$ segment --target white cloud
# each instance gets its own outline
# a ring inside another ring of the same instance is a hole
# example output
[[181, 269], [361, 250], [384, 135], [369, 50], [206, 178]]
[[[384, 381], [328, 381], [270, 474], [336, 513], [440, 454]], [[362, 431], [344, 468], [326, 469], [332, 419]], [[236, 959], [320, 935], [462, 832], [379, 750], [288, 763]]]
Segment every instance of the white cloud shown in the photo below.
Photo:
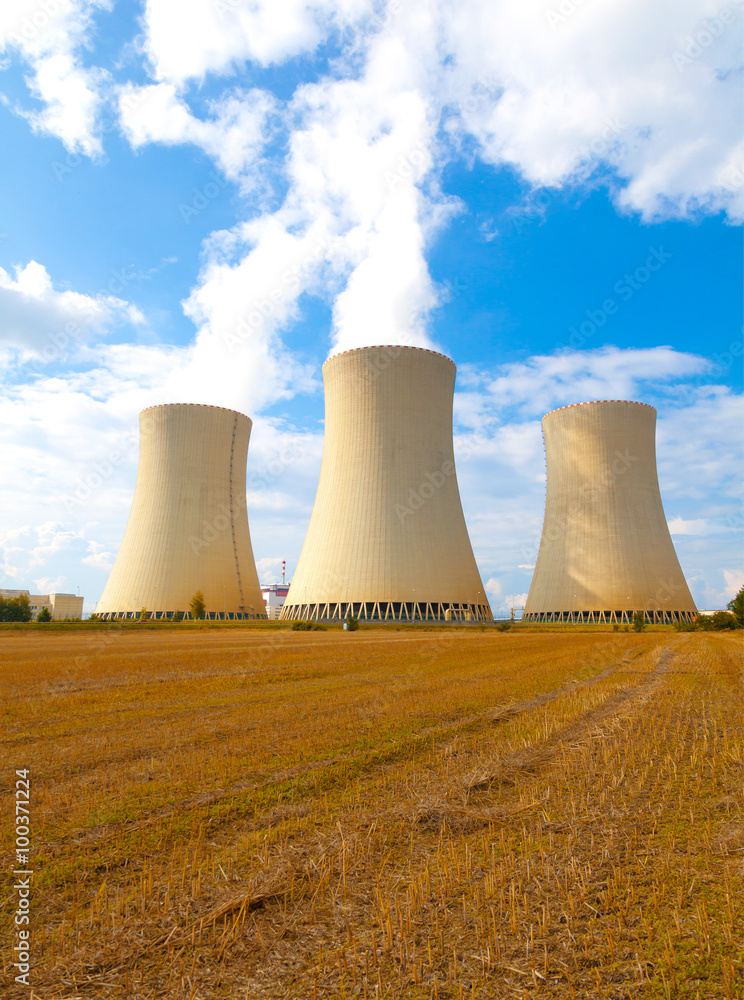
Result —
[[109, 551], [105, 551], [105, 545], [90, 539], [87, 544], [87, 550], [88, 554], [81, 559], [83, 563], [92, 567], [108, 572], [112, 569], [115, 557], [115, 553]]
[[570, 403], [603, 399], [635, 399], [646, 394], [649, 385], [670, 383], [696, 375], [703, 375], [713, 368], [711, 362], [699, 356], [677, 351], [670, 347], [620, 349], [612, 345], [594, 350], [572, 351], [533, 357], [525, 362], [503, 365], [486, 387], [494, 406], [499, 408], [516, 407], [522, 412], [541, 416], [552, 409]]
[[729, 599], [733, 599], [744, 585], [744, 571], [740, 570], [733, 570], [723, 569], [723, 576], [725, 581], [726, 593], [729, 595]]
[[260, 583], [267, 583], [280, 582], [282, 565], [282, 559], [274, 557], [266, 557], [256, 561], [256, 567]]
[[705, 519], [685, 520], [681, 517], [677, 517], [668, 522], [669, 531], [673, 535], [685, 535], [704, 536], [710, 533], [710, 527]]
[[30, 567], [45, 564], [49, 557], [71, 546], [73, 542], [81, 537], [81, 533], [63, 527], [59, 522], [52, 521], [36, 525], [35, 530], [37, 538], [37, 543], [31, 550]]
[[103, 294], [93, 297], [69, 290], [55, 290], [50, 277], [44, 266], [31, 260], [25, 267], [16, 267], [15, 279], [0, 267], [0, 342], [25, 349], [47, 361], [55, 360], [70, 349], [96, 334], [100, 335], [117, 323], [126, 322], [139, 325], [144, 324], [144, 317], [136, 307], [113, 295]]
[[500, 597], [502, 592], [502, 587], [499, 580], [492, 577], [484, 584], [485, 589], [488, 594], [490, 599], [494, 600]]
[[158, 79], [182, 82], [190, 78], [202, 78], [207, 72], [232, 73], [236, 66], [249, 60], [265, 66], [314, 51], [330, 32], [350, 26], [372, 10], [371, 0], [285, 0], [280, 4], [259, 0], [246, 4], [236, 0], [190, 0], [187, 17], [179, 0], [148, 0], [145, 11], [146, 47]]
[[510, 163], [535, 185], [560, 186], [572, 180], [586, 178], [604, 162], [619, 178], [616, 195], [619, 205], [642, 213], [645, 218], [725, 210], [740, 219], [744, 208], [744, 147], [739, 139], [741, 50], [739, 42], [741, 11], [739, 4], [727, 8], [734, 20], [694, 57], [679, 65], [709, 17], [717, 17], [722, 9], [717, 0], [666, 0], [652, 5], [640, 0], [613, 0], [576, 6], [569, 17], [551, 18], [562, 6], [549, 0], [524, 0], [520, 4], [448, 1], [447, 41], [454, 56], [449, 76], [451, 99], [461, 111], [457, 127], [477, 137], [482, 155], [493, 163]]
[[49, 577], [41, 577], [33, 580], [34, 592], [40, 595], [52, 594], [64, 591], [63, 587], [67, 586], [67, 579], [64, 575], [59, 575], [53, 578]]
[[0, 51], [19, 54], [32, 71], [27, 81], [31, 94], [44, 105], [39, 111], [17, 109], [29, 122], [35, 131], [53, 135], [60, 139], [69, 151], [95, 156], [101, 153], [102, 147], [97, 130], [99, 112], [104, 99], [103, 92], [109, 81], [109, 74], [100, 69], [83, 67], [79, 52], [86, 45], [95, 13], [111, 8], [112, 0], [14, 0], [0, 9]]
[[199, 147], [213, 159], [228, 178], [237, 180], [253, 174], [257, 159], [271, 137], [270, 116], [277, 111], [277, 102], [273, 95], [259, 89], [245, 91], [238, 89], [210, 103], [210, 117], [207, 121], [195, 117], [172, 83], [159, 83], [143, 87], [126, 84], [119, 93], [119, 111], [122, 127], [131, 145], [136, 148], [151, 142], [173, 145], [190, 143]]

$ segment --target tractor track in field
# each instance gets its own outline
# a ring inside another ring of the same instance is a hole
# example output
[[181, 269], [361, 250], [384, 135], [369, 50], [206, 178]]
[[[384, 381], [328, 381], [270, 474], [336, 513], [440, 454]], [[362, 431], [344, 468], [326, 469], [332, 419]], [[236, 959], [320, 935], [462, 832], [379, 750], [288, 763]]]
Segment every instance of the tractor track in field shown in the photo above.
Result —
[[[141, 818], [105, 824], [90, 829], [82, 836], [71, 835], [45, 845], [45, 850], [56, 854], [68, 847], [102, 845], [117, 838], [154, 825], [169, 817], [196, 809], [204, 809], [249, 793], [261, 792], [283, 783], [335, 768], [353, 769], [354, 778], [390, 766], [403, 757], [415, 757], [441, 742], [450, 740], [455, 736], [502, 724], [529, 713], [563, 696], [594, 685], [612, 676], [626, 673], [635, 677], [639, 672], [628, 669], [643, 647], [638, 646], [627, 650], [622, 657], [593, 676], [517, 702], [512, 702], [454, 720], [427, 727], [392, 746], [326, 758], [283, 769], [259, 780], [245, 780], [224, 788], [187, 797], [154, 810]], [[526, 751], [513, 756], [514, 760], [501, 762], [499, 767], [525, 769], [548, 761], [570, 735], [575, 740], [583, 732], [615, 713], [618, 707], [658, 683], [671, 651], [669, 647], [661, 653], [655, 667], [641, 684], [615, 692], [599, 706], [549, 738], [550, 751], [544, 751], [540, 745], [525, 757]], [[209, 826], [213, 830], [236, 819], [234, 811], [229, 809]], [[281, 822], [286, 816], [286, 810], [280, 810], [274, 822], [253, 821], [252, 828], [263, 828]], [[324, 781], [325, 790], [349, 779], [348, 773]], [[127, 759], [134, 761], [151, 757], [151, 753], [147, 752]]]

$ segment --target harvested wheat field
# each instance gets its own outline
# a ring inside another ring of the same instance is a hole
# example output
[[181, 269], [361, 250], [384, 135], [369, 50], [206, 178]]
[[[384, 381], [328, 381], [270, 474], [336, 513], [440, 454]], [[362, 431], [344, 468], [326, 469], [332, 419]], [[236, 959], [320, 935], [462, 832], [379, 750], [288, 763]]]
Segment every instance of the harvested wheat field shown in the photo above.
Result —
[[409, 998], [729, 998], [741, 996], [742, 737], [741, 642], [736, 635], [512, 630], [301, 632], [231, 628], [180, 632], [175, 628], [109, 631], [88, 645], [78, 632], [2, 632], [3, 866], [14, 870], [14, 769], [30, 769], [31, 988], [13, 982], [14, 895], [8, 887], [3, 914], [4, 997], [103, 998]]

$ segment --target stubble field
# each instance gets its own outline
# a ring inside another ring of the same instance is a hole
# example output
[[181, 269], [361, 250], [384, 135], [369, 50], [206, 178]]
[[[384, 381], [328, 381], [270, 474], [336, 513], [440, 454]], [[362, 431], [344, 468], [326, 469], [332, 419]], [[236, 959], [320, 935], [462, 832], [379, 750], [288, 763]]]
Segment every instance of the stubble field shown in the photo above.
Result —
[[[730, 998], [742, 996], [742, 705], [740, 636], [709, 633], [378, 631], [304, 633], [233, 628], [190, 632], [167, 629], [102, 632], [94, 641], [75, 633], [4, 632], [2, 636], [2, 859], [7, 878], [2, 915], [4, 997], [185, 1000], [264, 998], [627, 998]], [[15, 768], [30, 770], [31, 990], [14, 982]]]

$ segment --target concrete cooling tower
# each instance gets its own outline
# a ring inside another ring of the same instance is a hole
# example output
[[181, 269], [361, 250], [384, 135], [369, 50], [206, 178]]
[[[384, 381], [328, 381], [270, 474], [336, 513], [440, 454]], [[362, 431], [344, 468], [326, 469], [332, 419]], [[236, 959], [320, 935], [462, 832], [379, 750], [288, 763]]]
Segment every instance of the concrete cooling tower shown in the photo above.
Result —
[[243, 414], [219, 407], [185, 404], [154, 406], [140, 412], [140, 449], [138, 474], [130, 516], [111, 575], [96, 610], [104, 618], [133, 618], [145, 607], [155, 618], [171, 617], [176, 610], [187, 613], [191, 599], [199, 589], [204, 595], [207, 617], [215, 619], [252, 619], [266, 616], [252, 551], [246, 508], [246, 460], [252, 422]]
[[307, 535], [281, 617], [285, 619], [340, 619], [351, 615], [368, 620], [461, 619], [490, 620], [492, 616], [472, 551], [461, 506], [453, 454], [452, 413], [455, 367], [451, 360], [430, 350], [398, 346], [355, 349], [331, 357], [323, 367], [325, 398], [325, 438], [319, 484]]
[[625, 401], [599, 401], [571, 405], [549, 412], [542, 420], [547, 466], [547, 493], [542, 537], [531, 587], [523, 615], [523, 621], [590, 622], [629, 623], [635, 611], [644, 611], [648, 622], [664, 623], [693, 620], [697, 612], [677, 558], [662, 507], [657, 475], [655, 449], [656, 410], [647, 404]]

